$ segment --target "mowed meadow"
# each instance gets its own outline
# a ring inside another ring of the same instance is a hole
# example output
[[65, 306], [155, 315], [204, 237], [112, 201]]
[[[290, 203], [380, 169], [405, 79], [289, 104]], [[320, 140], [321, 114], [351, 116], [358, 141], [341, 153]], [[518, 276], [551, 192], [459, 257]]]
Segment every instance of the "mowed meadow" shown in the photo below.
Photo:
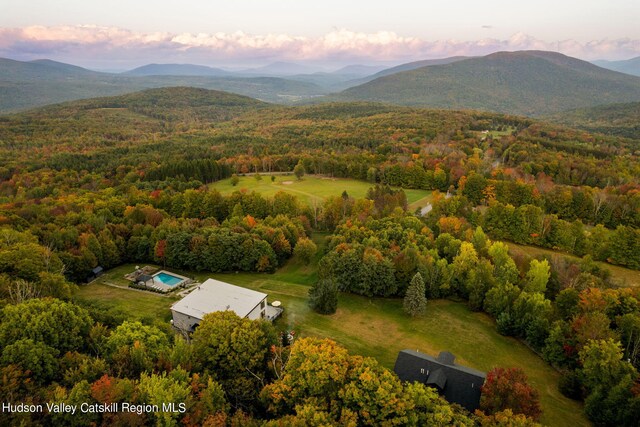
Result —
[[[209, 186], [215, 189], [225, 196], [235, 191], [254, 191], [266, 197], [271, 197], [278, 192], [282, 191], [296, 196], [302, 201], [310, 204], [315, 200], [321, 204], [327, 198], [333, 196], [340, 196], [346, 191], [349, 196], [358, 199], [364, 198], [373, 184], [363, 181], [345, 178], [339, 178], [316, 175], [305, 175], [299, 180], [292, 174], [271, 174], [264, 173], [260, 175], [251, 175], [239, 176], [237, 185], [233, 185], [231, 177], [214, 183]], [[413, 189], [404, 189], [410, 211], [424, 207], [429, 203], [431, 192], [427, 190]]]

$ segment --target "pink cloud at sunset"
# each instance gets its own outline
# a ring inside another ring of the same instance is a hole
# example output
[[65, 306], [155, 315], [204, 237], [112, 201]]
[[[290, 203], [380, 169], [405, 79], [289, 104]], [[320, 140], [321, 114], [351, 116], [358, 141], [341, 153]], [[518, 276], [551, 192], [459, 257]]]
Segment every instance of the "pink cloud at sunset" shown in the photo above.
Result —
[[579, 42], [573, 40], [545, 41], [519, 32], [506, 39], [487, 38], [469, 41], [451, 39], [447, 40], [430, 40], [414, 37], [405, 37], [391, 31], [381, 31], [369, 33], [337, 29], [318, 37], [299, 36], [286, 34], [253, 35], [240, 31], [229, 33], [198, 33], [138, 32], [116, 27], [105, 27], [90, 25], [73, 26], [29, 26], [21, 28], [0, 28], [0, 55], [17, 59], [50, 58], [64, 60], [73, 60], [87, 64], [114, 61], [125, 63], [188, 61], [212, 65], [249, 62], [262, 62], [279, 60], [336, 63], [347, 63], [357, 61], [378, 61], [399, 62], [459, 55], [474, 56], [504, 50], [551, 50], [588, 60], [599, 59], [624, 59], [640, 55], [640, 40], [626, 39], [608, 39]]

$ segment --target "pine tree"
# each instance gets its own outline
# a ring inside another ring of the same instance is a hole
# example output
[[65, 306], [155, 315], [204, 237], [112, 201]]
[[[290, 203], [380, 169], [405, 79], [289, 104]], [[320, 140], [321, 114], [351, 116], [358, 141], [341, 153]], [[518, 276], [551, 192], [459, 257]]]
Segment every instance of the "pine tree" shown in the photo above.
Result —
[[425, 287], [424, 280], [419, 272], [414, 275], [411, 281], [406, 293], [403, 306], [405, 311], [406, 312], [413, 317], [424, 314], [426, 311], [427, 300], [425, 294]]
[[336, 312], [338, 303], [338, 288], [336, 283], [330, 279], [322, 279], [313, 285], [309, 292], [309, 305], [316, 311], [322, 314], [332, 314]]

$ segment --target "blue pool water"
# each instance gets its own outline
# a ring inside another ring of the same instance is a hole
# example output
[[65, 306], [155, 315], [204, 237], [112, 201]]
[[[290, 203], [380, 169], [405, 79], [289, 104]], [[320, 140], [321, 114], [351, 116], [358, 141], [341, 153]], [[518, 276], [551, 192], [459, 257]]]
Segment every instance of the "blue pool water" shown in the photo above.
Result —
[[166, 285], [170, 286], [174, 286], [183, 281], [183, 279], [179, 277], [173, 276], [173, 275], [162, 272], [154, 276], [153, 275], [154, 279], [159, 281]]

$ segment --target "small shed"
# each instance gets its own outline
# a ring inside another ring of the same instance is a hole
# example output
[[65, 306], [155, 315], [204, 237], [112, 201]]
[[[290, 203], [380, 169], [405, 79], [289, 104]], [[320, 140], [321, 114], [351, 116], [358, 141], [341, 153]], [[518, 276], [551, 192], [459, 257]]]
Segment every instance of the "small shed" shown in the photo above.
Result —
[[89, 275], [88, 276], [86, 280], [88, 282], [90, 282], [94, 280], [98, 277], [102, 275], [104, 271], [102, 267], [101, 266], [97, 266], [91, 270], [91, 274]]

